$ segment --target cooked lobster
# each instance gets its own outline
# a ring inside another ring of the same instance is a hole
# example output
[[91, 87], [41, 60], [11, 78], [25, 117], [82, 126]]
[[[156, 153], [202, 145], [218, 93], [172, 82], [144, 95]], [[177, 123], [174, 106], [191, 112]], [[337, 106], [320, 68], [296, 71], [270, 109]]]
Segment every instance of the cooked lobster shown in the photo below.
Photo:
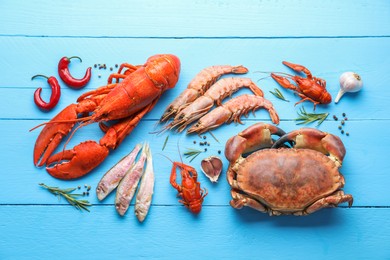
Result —
[[[50, 175], [60, 179], [75, 179], [83, 176], [99, 165], [107, 156], [110, 149], [115, 149], [136, 126], [144, 115], [154, 107], [163, 92], [174, 87], [178, 80], [180, 72], [180, 59], [172, 54], [163, 54], [150, 57], [145, 64], [136, 66], [125, 63], [121, 65], [117, 73], [110, 75], [107, 85], [83, 94], [77, 99], [77, 103], [69, 105], [50, 121], [46, 123], [35, 143], [33, 159], [36, 166], [42, 166], [46, 164], [46, 168]], [[82, 122], [78, 128], [92, 123], [99, 122], [99, 126], [105, 134], [98, 143], [91, 140], [80, 143], [72, 149], [62, 151], [56, 154], [52, 155], [62, 138], [70, 133], [76, 122]], [[113, 121], [109, 126], [103, 122]], [[116, 83], [111, 82], [116, 78]]]

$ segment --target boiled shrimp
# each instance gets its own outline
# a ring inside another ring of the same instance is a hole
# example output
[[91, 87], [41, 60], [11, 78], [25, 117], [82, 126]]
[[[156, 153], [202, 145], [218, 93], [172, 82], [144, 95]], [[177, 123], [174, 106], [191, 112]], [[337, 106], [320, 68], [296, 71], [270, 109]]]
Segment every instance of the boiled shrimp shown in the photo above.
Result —
[[279, 124], [279, 117], [271, 102], [267, 100], [260, 96], [251, 95], [245, 94], [232, 99], [218, 107], [213, 110], [201, 118], [200, 118], [198, 122], [189, 129], [188, 128], [187, 134], [193, 133], [195, 132], [199, 134], [206, 132], [219, 126], [225, 123], [231, 123], [232, 121], [242, 123], [240, 119], [242, 115], [247, 116], [250, 111], [254, 111], [260, 108], [265, 108], [270, 113], [271, 119], [274, 124]]
[[188, 85], [186, 90], [183, 91], [166, 109], [160, 120], [162, 122], [176, 116], [176, 114], [186, 107], [189, 104], [205, 93], [209, 87], [215, 83], [222, 75], [227, 74], [244, 74], [248, 72], [248, 69], [242, 66], [218, 65], [205, 68], [196, 75]]
[[255, 95], [263, 97], [264, 96], [263, 92], [252, 80], [248, 78], [231, 77], [218, 80], [215, 84], [214, 84], [201, 96], [177, 114], [172, 123], [167, 126], [171, 129], [177, 127], [178, 127], [177, 131], [180, 132], [182, 131], [191, 123], [205, 115], [214, 105], [215, 103], [220, 107], [222, 100], [231, 95], [240, 89], [245, 87], [250, 89]]

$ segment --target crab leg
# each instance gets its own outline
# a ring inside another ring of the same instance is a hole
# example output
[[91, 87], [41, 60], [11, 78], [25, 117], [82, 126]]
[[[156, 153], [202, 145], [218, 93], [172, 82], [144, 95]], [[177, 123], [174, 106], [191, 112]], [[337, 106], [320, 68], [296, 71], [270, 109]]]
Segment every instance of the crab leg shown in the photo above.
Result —
[[318, 200], [311, 205], [301, 214], [305, 215], [310, 214], [320, 209], [328, 207], [337, 207], [337, 205], [346, 202], [348, 202], [348, 206], [351, 207], [353, 203], [353, 199], [352, 195], [347, 194], [346, 196], [342, 190], [339, 190], [324, 198], [322, 198]]
[[248, 206], [254, 209], [264, 213], [268, 212], [268, 210], [263, 204], [252, 198], [247, 195], [240, 193], [232, 189], [231, 191], [231, 195], [233, 199], [230, 202], [230, 204], [233, 208], [240, 209], [245, 206]]

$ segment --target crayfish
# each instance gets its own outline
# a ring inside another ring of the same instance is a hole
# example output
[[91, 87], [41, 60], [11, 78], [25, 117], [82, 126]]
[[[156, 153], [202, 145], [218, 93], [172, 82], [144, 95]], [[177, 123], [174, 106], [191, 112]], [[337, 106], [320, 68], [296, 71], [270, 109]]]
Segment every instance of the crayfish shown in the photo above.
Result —
[[[283, 87], [287, 89], [291, 89], [295, 91], [298, 95], [302, 99], [295, 104], [296, 105], [305, 101], [310, 101], [314, 103], [314, 110], [317, 104], [329, 104], [332, 100], [330, 93], [326, 89], [326, 80], [312, 76], [311, 72], [305, 67], [301, 65], [295, 64], [289, 62], [283, 61], [283, 64], [287, 66], [297, 72], [301, 72], [305, 74], [306, 78], [300, 76], [296, 76], [285, 73], [271, 73], [271, 77], [276, 81]], [[291, 84], [290, 80], [295, 82], [297, 85]], [[285, 77], [278, 75], [277, 74], [285, 75]]]
[[[183, 199], [178, 201], [182, 203], [193, 213], [198, 214], [201, 210], [201, 209], [204, 198], [208, 193], [206, 189], [201, 189], [200, 184], [197, 180], [197, 174], [196, 170], [192, 167], [183, 163], [177, 162], [173, 162], [173, 165], [170, 178], [170, 182], [173, 187], [178, 191], [178, 195]], [[180, 173], [182, 177], [182, 185], [177, 184], [176, 179], [176, 167], [182, 168]]]
[[[174, 87], [178, 80], [180, 72], [180, 60], [176, 56], [169, 54], [151, 56], [145, 64], [136, 66], [125, 63], [120, 66], [118, 72], [110, 75], [107, 85], [85, 93], [77, 99], [78, 103], [69, 105], [64, 109], [49, 122], [44, 123], [44, 127], [36, 141], [34, 149], [34, 165], [39, 166], [46, 165], [47, 172], [58, 179], [75, 179], [83, 176], [99, 165], [107, 156], [110, 149], [115, 149], [132, 131], [140, 121], [142, 117], [154, 107], [163, 92]], [[71, 150], [67, 150], [51, 155], [61, 141], [72, 129], [76, 122], [82, 122], [78, 128], [93, 123], [98, 122], [101, 129], [105, 134], [98, 143], [91, 140], [80, 143]], [[111, 125], [105, 125], [108, 120]], [[116, 78], [116, 83], [111, 82]]]

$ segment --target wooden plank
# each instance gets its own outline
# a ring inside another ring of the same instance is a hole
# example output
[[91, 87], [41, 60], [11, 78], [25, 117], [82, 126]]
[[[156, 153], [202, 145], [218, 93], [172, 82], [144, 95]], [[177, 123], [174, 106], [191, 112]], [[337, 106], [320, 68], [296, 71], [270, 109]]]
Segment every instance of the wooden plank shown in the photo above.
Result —
[[223, 37], [304, 37], [373, 36], [390, 36], [390, 6], [387, 1], [336, 1], [320, 1], [298, 0], [284, 2], [247, 0], [243, 1], [196, 1], [184, 2], [172, 0], [159, 2], [151, 0], [141, 1], [82, 1], [73, 4], [66, 1], [57, 1], [54, 9], [51, 1], [20, 1], [9, 0], [1, 2], [0, 15], [0, 35], [8, 35], [86, 37]]
[[[167, 105], [186, 88], [191, 79], [202, 69], [208, 66], [219, 64], [243, 64], [249, 68], [251, 72], [247, 76], [251, 78], [264, 90], [266, 98], [273, 102], [283, 120], [295, 118], [299, 107], [292, 108], [294, 103], [300, 100], [291, 91], [282, 89], [272, 79], [268, 78], [257, 81], [268, 74], [257, 73], [257, 71], [276, 71], [291, 72], [280, 61], [287, 60], [306, 65], [316, 76], [326, 78], [328, 91], [335, 97], [339, 89], [339, 76], [345, 71], [355, 71], [362, 76], [365, 86], [362, 91], [354, 95], [345, 95], [338, 105], [318, 106], [318, 112], [347, 113], [351, 119], [389, 119], [388, 109], [384, 105], [390, 98], [386, 83], [390, 81], [390, 77], [386, 70], [390, 65], [390, 58], [383, 55], [384, 51], [390, 48], [390, 38], [338, 39], [233, 39], [229, 40], [215, 39], [115, 39], [29, 38], [8, 37], [0, 39], [0, 48], [9, 50], [3, 54], [0, 63], [0, 100], [0, 118], [7, 119], [19, 118], [50, 119], [53, 115], [72, 102], [85, 90], [76, 91], [63, 86], [63, 94], [58, 107], [53, 112], [43, 113], [36, 108], [32, 100], [33, 92], [37, 87], [44, 87], [43, 95], [49, 96], [48, 87], [44, 79], [31, 81], [31, 76], [38, 74], [57, 75], [57, 62], [63, 55], [79, 55], [84, 59], [83, 63], [75, 63], [70, 66], [76, 77], [82, 77], [86, 67], [98, 63], [106, 63], [108, 67], [125, 61], [136, 64], [142, 64], [153, 53], [175, 53], [181, 58], [182, 66], [180, 79], [176, 87], [164, 94], [154, 111], [147, 116], [148, 119], [158, 119]], [[105, 84], [110, 71], [93, 69], [93, 78], [87, 88], [91, 89]], [[290, 102], [284, 102], [276, 99], [268, 91], [278, 87]], [[19, 54], [24, 57], [23, 66], [17, 58]], [[312, 109], [312, 104], [306, 103], [307, 109]], [[21, 108], [9, 110], [9, 106]], [[14, 46], [10, 49], [6, 46]]]
[[[50, 176], [45, 170], [34, 167], [32, 160], [32, 154], [35, 140], [40, 131], [28, 132], [28, 129], [43, 121], [29, 120], [1, 120], [4, 126], [0, 128], [0, 142], [7, 152], [2, 155], [3, 164], [0, 179], [0, 204], [66, 204], [65, 200], [59, 202], [55, 197], [38, 186], [42, 182], [51, 186], [70, 187], [84, 186], [86, 184], [92, 186], [91, 195], [87, 198], [94, 204], [99, 204], [94, 191], [102, 175], [125, 155], [131, 151], [135, 144], [145, 141], [150, 143], [154, 158], [156, 180], [154, 201], [154, 205], [179, 205], [175, 190], [169, 185], [169, 179], [172, 163], [161, 155], [168, 156], [171, 160], [180, 161], [178, 145], [182, 154], [187, 148], [204, 149], [204, 146], [199, 146], [199, 141], [203, 140], [196, 136], [186, 136], [182, 134], [169, 133], [169, 140], [163, 152], [162, 148], [167, 132], [161, 136], [146, 134], [154, 130], [155, 121], [143, 121], [134, 131], [116, 150], [111, 152], [107, 159], [95, 170], [81, 179], [70, 181], [57, 180]], [[346, 179], [345, 192], [354, 196], [354, 206], [389, 206], [390, 196], [384, 183], [388, 183], [390, 178], [386, 167], [383, 166], [387, 159], [386, 145], [372, 145], [379, 142], [383, 144], [390, 143], [390, 138], [386, 131], [377, 131], [373, 134], [373, 129], [388, 129], [390, 122], [378, 120], [360, 121], [347, 121], [344, 129], [349, 132], [350, 136], [341, 135], [338, 129], [339, 122], [331, 120], [322, 124], [320, 129], [341, 136], [347, 149], [347, 154], [341, 171]], [[183, 158], [184, 162], [188, 163], [197, 169], [202, 187], [206, 187], [210, 191], [205, 200], [205, 205], [228, 205], [230, 198], [230, 189], [227, 183], [225, 174], [228, 164], [224, 156], [224, 146], [228, 138], [236, 134], [255, 122], [249, 119], [244, 125], [230, 125], [221, 127], [213, 132], [221, 143], [217, 143], [209, 134], [206, 135], [207, 141], [211, 143], [207, 150], [190, 163], [188, 159]], [[218, 184], [213, 184], [200, 172], [200, 160], [211, 155], [218, 155], [218, 150], [222, 151], [221, 157], [224, 163], [224, 169]], [[99, 140], [102, 134], [97, 125], [90, 125], [78, 131], [68, 145], [68, 150], [83, 140]], [[286, 131], [290, 131], [299, 128], [293, 121], [282, 121], [280, 127]], [[113, 204], [115, 193], [101, 203], [105, 204]], [[62, 150], [64, 146], [60, 145], [58, 151]], [[192, 143], [197, 140], [197, 144]]]
[[205, 207], [199, 216], [194, 216], [182, 207], [154, 207], [144, 223], [140, 224], [132, 214], [120, 219], [112, 207], [95, 207], [91, 213], [80, 213], [69, 207], [39, 206], [0, 206], [0, 213], [2, 220], [0, 227], [0, 255], [1, 259], [16, 258], [44, 258], [49, 255], [66, 259], [82, 258], [99, 259], [110, 257], [121, 258], [162, 258], [170, 259], [185, 254], [187, 259], [212, 258], [256, 258], [271, 255], [275, 258], [294, 258], [305, 259], [308, 255], [316, 259], [339, 259], [346, 256], [356, 259], [387, 259], [390, 255], [390, 250], [388, 246], [388, 235], [390, 231], [390, 209], [327, 209], [305, 217], [286, 216], [282, 217], [272, 217], [250, 210], [235, 210], [229, 207]]

